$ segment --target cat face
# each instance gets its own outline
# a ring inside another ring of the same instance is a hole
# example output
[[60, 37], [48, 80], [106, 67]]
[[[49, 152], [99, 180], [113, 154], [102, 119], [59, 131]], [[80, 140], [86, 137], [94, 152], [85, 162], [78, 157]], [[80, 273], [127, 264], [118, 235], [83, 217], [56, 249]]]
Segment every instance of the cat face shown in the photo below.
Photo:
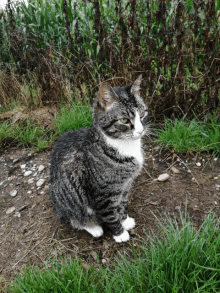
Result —
[[103, 83], [100, 88], [98, 96], [94, 103], [93, 114], [94, 123], [100, 127], [104, 134], [112, 138], [121, 139], [139, 139], [146, 133], [147, 129], [148, 107], [140, 96], [140, 85], [142, 77], [141, 74], [137, 80], [133, 83], [124, 87], [112, 87], [107, 83]]

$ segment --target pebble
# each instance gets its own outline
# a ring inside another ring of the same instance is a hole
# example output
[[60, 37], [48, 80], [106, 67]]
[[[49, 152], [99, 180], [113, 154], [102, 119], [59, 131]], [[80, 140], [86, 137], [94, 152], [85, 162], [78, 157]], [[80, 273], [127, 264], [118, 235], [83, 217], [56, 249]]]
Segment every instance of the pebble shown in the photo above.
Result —
[[33, 192], [31, 191], [27, 191], [27, 194], [31, 194]]
[[22, 215], [18, 212], [15, 212], [14, 216], [20, 218], [21, 216]]
[[10, 193], [11, 196], [14, 197], [17, 195], [17, 190], [12, 190]]
[[39, 187], [40, 187], [44, 184], [45, 180], [46, 179], [39, 179], [36, 184], [38, 188]]
[[155, 148], [154, 146], [154, 150], [158, 151], [160, 148], [160, 146], [156, 146]]
[[161, 174], [157, 179], [157, 180], [162, 182], [165, 181], [170, 177], [169, 174], [165, 173], [163, 174]]
[[218, 180], [218, 177], [214, 177], [214, 180]]
[[200, 164], [202, 163], [198, 162], [195, 164], [199, 167], [202, 165]]
[[95, 251], [91, 251], [91, 253], [90, 253], [94, 260], [98, 259], [97, 258], [97, 253]]
[[181, 173], [180, 172], [177, 168], [173, 167], [171, 167], [171, 171], [175, 174]]
[[13, 207], [9, 208], [6, 212], [6, 214], [10, 214], [14, 212], [15, 211], [15, 207]]
[[38, 167], [38, 171], [40, 172], [44, 170], [45, 168], [45, 166], [41, 165]]
[[26, 177], [32, 174], [32, 171], [26, 171], [24, 174], [25, 178]]
[[22, 164], [24, 165], [20, 165], [21, 170], [22, 169], [25, 169], [26, 165], [27, 164]]
[[217, 188], [220, 188], [220, 185], [219, 184], [215, 184], [216, 189]]
[[214, 161], [217, 161], [217, 158], [214, 158]]
[[35, 178], [32, 178], [28, 180], [28, 183], [31, 184], [33, 183], [34, 179]]
[[216, 202], [218, 201], [213, 202], [215, 203], [215, 205], [219, 204]]
[[195, 178], [192, 178], [192, 181], [195, 181]]
[[181, 206], [177, 206], [176, 205], [175, 210], [181, 210]]

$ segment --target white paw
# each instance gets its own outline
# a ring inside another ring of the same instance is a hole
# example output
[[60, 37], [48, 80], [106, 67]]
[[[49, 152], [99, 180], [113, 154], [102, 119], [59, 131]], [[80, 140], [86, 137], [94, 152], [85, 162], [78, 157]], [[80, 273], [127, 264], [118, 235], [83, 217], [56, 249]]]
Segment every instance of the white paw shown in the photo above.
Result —
[[135, 226], [135, 220], [132, 218], [128, 216], [127, 215], [127, 219], [123, 221], [122, 220], [122, 225], [125, 230], [129, 230], [134, 228]]
[[119, 243], [129, 241], [130, 237], [128, 232], [125, 230], [124, 230], [122, 234], [118, 236], [113, 236], [114, 240]]
[[88, 226], [83, 228], [94, 237], [99, 237], [103, 235], [103, 231], [102, 227], [98, 225], [93, 225], [95, 226]]

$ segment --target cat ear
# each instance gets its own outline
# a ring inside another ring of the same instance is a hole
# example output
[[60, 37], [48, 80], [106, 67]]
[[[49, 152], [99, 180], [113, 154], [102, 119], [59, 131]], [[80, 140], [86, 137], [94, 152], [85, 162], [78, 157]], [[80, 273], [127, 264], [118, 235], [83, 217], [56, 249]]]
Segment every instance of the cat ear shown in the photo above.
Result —
[[131, 92], [132, 94], [136, 94], [140, 95], [140, 86], [142, 79], [142, 74], [140, 74], [138, 78], [134, 81], [131, 87]]
[[111, 106], [116, 99], [117, 96], [113, 89], [108, 82], [104, 82], [100, 87], [98, 95], [98, 102], [101, 107], [106, 110]]

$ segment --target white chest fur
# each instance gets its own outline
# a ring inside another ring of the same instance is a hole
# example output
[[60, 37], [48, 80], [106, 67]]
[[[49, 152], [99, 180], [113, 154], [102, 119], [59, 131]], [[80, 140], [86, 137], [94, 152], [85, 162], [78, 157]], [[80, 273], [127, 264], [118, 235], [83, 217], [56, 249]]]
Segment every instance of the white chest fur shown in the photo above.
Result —
[[110, 146], [114, 148], [118, 151], [120, 155], [127, 157], [133, 157], [137, 160], [140, 165], [141, 169], [144, 161], [141, 145], [141, 139], [131, 139], [127, 140], [117, 139], [113, 139], [104, 135], [107, 143]]

